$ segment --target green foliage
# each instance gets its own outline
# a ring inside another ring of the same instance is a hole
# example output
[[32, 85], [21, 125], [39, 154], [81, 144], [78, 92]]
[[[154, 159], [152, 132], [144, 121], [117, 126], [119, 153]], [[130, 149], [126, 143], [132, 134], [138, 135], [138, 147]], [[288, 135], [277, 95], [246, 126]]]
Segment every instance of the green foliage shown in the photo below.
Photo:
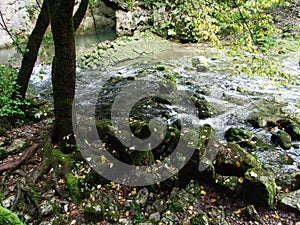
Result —
[[18, 216], [9, 210], [1, 206], [0, 207], [0, 224], [13, 225], [22, 225], [23, 223], [19, 220]]
[[[299, 79], [299, 76], [295, 77], [283, 71], [280, 64], [263, 53], [276, 45], [279, 36], [286, 37], [285, 32], [275, 27], [273, 18], [270, 13], [275, 6], [292, 3], [294, 0], [235, 0], [225, 1], [201, 0], [197, 1], [191, 0], [177, 0], [171, 1], [161, 0], [157, 1], [151, 0], [144, 0], [141, 4], [145, 7], [153, 11], [152, 19], [153, 25], [153, 31], [164, 37], [182, 41], [183, 42], [199, 42], [208, 41], [221, 48], [222, 44], [230, 42], [232, 54], [238, 55], [241, 64], [235, 69], [235, 74], [246, 74], [250, 76], [260, 76], [268, 78], [274, 85], [282, 85], [295, 84], [295, 80]], [[286, 54], [285, 48], [278, 50], [277, 54]]]
[[15, 70], [11, 67], [10, 66], [0, 65], [0, 118], [3, 117], [7, 117], [24, 115], [24, 113], [21, 109], [21, 107], [25, 105], [26, 103], [18, 99], [12, 99], [11, 97], [14, 92], [15, 92], [16, 88], [16, 82], [17, 74]]
[[[182, 0], [168, 1], [162, 0], [158, 1], [146, 0], [141, 3], [144, 6], [153, 10], [153, 15], [154, 31], [159, 34], [165, 37], [178, 39], [182, 41], [194, 42], [209, 41], [220, 47], [220, 40], [230, 36], [235, 38], [236, 44], [249, 46], [254, 42], [263, 44], [268, 36], [281, 32], [273, 26], [273, 20], [271, 16], [265, 13], [265, 9], [271, 8], [274, 4], [282, 4], [286, 2], [281, 0], [250, 0], [246, 1], [238, 0], [224, 1], [202, 0], [197, 1], [191, 0]], [[167, 14], [160, 13], [165, 10]]]

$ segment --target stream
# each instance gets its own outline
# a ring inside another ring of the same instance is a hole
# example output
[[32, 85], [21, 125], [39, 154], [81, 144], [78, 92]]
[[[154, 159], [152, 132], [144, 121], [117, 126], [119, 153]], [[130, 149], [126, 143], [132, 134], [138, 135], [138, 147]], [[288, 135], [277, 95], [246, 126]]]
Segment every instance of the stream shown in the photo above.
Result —
[[[277, 113], [293, 115], [299, 118], [300, 112], [300, 80], [296, 80], [296, 84], [285, 87], [280, 85], [280, 89], [266, 78], [260, 77], [249, 77], [243, 73], [238, 76], [229, 76], [231, 72], [239, 62], [231, 59], [224, 50], [207, 47], [191, 46], [186, 46], [176, 44], [165, 47], [163, 51], [156, 52], [142, 57], [124, 61], [107, 67], [94, 68], [89, 70], [77, 68], [77, 93], [76, 97], [83, 105], [87, 104], [93, 106], [95, 103], [95, 98], [107, 80], [112, 77], [134, 77], [142, 71], [149, 70], [163, 64], [169, 72], [177, 74], [177, 86], [179, 90], [203, 90], [205, 99], [217, 109], [218, 113], [209, 118], [199, 122], [202, 124], [210, 124], [217, 132], [218, 138], [224, 140], [224, 132], [231, 127], [236, 127], [248, 130], [264, 141], [269, 142], [271, 133], [261, 128], [254, 128], [244, 121], [253, 113], [264, 114], [271, 116]], [[278, 176], [287, 172], [292, 172], [300, 171], [300, 149], [296, 146], [299, 146], [300, 142], [294, 142], [292, 148], [288, 150], [284, 150], [279, 147], [271, 152], [266, 150], [256, 149], [254, 153], [265, 165], [273, 170]], [[51, 82], [50, 76], [51, 65], [41, 62], [35, 66], [30, 85], [31, 92], [44, 98], [50, 98]], [[299, 53], [295, 52], [291, 52], [288, 56], [278, 58], [282, 63], [284, 70], [290, 72], [293, 76], [298, 76], [300, 71], [299, 64]], [[95, 44], [100, 40], [94, 35], [77, 38], [77, 50], [82, 53], [88, 49], [95, 48]], [[196, 57], [200, 58], [208, 69], [207, 71], [198, 71], [192, 68], [192, 59]], [[278, 162], [278, 157], [282, 155], [287, 155], [294, 161], [287, 165]], [[2, 63], [6, 60], [7, 50], [0, 50], [0, 57]], [[144, 82], [149, 82], [154, 79], [152, 73], [145, 76]], [[111, 40], [112, 36], [101, 40]]]

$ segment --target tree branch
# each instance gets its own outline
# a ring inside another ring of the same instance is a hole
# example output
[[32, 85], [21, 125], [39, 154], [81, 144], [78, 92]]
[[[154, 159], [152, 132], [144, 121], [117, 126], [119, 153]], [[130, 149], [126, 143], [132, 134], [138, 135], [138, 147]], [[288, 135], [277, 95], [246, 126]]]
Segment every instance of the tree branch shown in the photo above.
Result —
[[74, 30], [75, 32], [78, 28], [83, 19], [87, 9], [88, 8], [89, 0], [81, 0], [81, 2], [79, 6], [79, 7], [74, 15], [73, 20], [74, 26]]

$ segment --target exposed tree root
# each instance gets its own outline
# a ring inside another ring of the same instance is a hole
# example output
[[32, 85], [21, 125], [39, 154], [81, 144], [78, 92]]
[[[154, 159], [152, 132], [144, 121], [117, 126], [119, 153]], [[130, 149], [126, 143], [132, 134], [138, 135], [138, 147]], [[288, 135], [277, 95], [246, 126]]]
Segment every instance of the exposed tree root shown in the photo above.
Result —
[[0, 173], [9, 170], [14, 170], [18, 168], [18, 167], [22, 165], [35, 153], [38, 148], [38, 144], [34, 144], [26, 151], [25, 151], [19, 159], [14, 159], [8, 162], [4, 163], [0, 165]]

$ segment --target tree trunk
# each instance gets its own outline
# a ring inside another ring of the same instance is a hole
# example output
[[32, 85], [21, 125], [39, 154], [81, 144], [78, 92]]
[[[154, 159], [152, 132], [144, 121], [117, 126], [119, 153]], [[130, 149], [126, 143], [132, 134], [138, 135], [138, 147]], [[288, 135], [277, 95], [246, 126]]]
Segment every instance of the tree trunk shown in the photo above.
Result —
[[58, 145], [64, 153], [72, 152], [76, 144], [73, 131], [72, 120], [72, 110], [75, 91], [76, 65], [73, 17], [73, 11], [75, 0], [48, 0], [49, 11], [55, 49], [55, 54], [52, 66], [52, 79], [54, 103], [55, 119], [52, 135], [52, 141], [54, 145]]
[[[49, 16], [47, 0], [44, 0], [34, 29], [29, 37], [27, 45], [27, 51], [24, 55], [22, 61], [21, 67], [17, 79], [17, 95], [18, 93], [23, 101], [25, 98], [31, 74], [37, 59], [39, 49], [43, 39], [43, 37], [49, 24]], [[74, 16], [74, 30], [76, 31], [85, 15], [88, 6], [89, 0], [82, 0], [79, 7]], [[14, 94], [13, 98], [18, 98]]]
[[[48, 11], [47, 0], [44, 0], [42, 7], [40, 12], [34, 29], [29, 37], [29, 39], [27, 45], [27, 51], [23, 56], [21, 67], [17, 78], [17, 91], [21, 98], [21, 100], [24, 100], [28, 86], [29, 81], [31, 76], [34, 65], [37, 59], [38, 52], [43, 39], [44, 34], [46, 30], [49, 25], [49, 15]], [[16, 96], [12, 97], [16, 98]]]

